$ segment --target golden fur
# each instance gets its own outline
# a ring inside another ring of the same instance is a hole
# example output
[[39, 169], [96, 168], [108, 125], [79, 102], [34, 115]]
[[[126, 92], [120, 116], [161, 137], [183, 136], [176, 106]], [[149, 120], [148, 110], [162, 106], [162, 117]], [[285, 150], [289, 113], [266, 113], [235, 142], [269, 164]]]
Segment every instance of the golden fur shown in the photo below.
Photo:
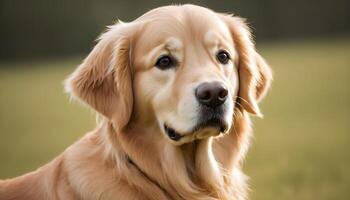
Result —
[[[124, 200], [149, 199], [161, 200], [172, 199], [210, 200], [218, 199], [227, 200], [239, 200], [246, 199], [246, 179], [240, 168], [241, 162], [248, 148], [251, 129], [248, 113], [262, 116], [257, 104], [265, 94], [272, 78], [270, 68], [256, 51], [249, 30], [243, 19], [229, 15], [216, 13], [208, 9], [192, 5], [162, 7], [152, 10], [129, 24], [120, 22], [110, 27], [100, 38], [99, 42], [85, 60], [66, 81], [66, 89], [74, 97], [98, 112], [103, 117], [97, 129], [87, 134], [51, 162], [35, 171], [13, 179], [0, 181], [0, 200], [19, 199], [120, 199]], [[228, 85], [232, 103], [228, 134], [220, 136], [209, 135], [197, 140], [193, 134], [187, 134], [183, 143], [177, 143], [166, 137], [160, 124], [162, 120], [170, 121], [185, 132], [192, 122], [192, 100], [188, 98], [192, 86], [203, 80], [221, 80]], [[181, 60], [178, 69], [170, 71], [161, 71], [154, 67], [156, 56], [165, 51], [170, 52]], [[232, 52], [232, 63], [224, 67], [219, 65], [211, 58], [212, 50], [219, 47]], [[185, 109], [188, 113], [181, 112]]]

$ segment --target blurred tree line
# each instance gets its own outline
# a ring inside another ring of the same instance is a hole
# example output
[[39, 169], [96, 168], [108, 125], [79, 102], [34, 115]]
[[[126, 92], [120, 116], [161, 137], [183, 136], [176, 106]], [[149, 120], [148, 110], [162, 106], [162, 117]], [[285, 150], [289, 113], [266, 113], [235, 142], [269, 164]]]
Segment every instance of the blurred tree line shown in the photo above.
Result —
[[151, 9], [162, 5], [186, 3], [192, 3], [208, 7], [216, 11], [232, 13], [247, 18], [254, 30], [257, 40], [267, 40], [297, 38], [304, 38], [346, 35], [350, 33], [350, 0], [218, 0], [172, 1], [128, 0], [130, 1], [113, 0], [0, 0], [0, 60], [39, 59], [68, 56], [87, 53], [92, 47], [97, 36], [109, 25], [120, 19], [124, 21], [131, 21]]

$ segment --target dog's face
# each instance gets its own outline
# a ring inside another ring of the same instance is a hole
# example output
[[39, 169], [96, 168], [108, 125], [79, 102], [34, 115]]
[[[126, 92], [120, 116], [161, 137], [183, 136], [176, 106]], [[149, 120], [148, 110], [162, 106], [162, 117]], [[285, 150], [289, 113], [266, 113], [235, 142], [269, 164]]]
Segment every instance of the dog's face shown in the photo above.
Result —
[[112, 27], [110, 31], [104, 34], [100, 42], [68, 81], [69, 90], [85, 102], [114, 122], [116, 126], [121, 128], [127, 125], [131, 119], [146, 126], [157, 124], [164, 135], [172, 143], [178, 145], [195, 140], [227, 133], [231, 130], [236, 105], [240, 105], [239, 109], [255, 114], [260, 114], [257, 102], [265, 92], [271, 77], [269, 68], [260, 56], [256, 53], [248, 30], [243, 21], [237, 18], [216, 13], [201, 7], [190, 5], [164, 7], [152, 10], [129, 24], [119, 24]]
[[147, 118], [154, 117], [162, 131], [169, 140], [175, 144], [179, 144], [227, 132], [231, 126], [235, 102], [238, 90], [238, 72], [237, 64], [238, 58], [230, 32], [227, 26], [214, 12], [199, 12], [186, 15], [171, 16], [162, 13], [158, 15], [160, 20], [152, 21], [145, 26], [139, 36], [134, 46], [132, 65], [135, 69], [134, 82], [134, 89], [136, 112]]

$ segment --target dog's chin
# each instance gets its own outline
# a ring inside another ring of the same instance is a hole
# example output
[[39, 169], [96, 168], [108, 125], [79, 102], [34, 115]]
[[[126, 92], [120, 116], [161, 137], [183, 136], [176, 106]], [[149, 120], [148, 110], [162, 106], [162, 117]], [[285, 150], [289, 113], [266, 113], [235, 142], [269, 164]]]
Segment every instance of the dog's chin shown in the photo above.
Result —
[[220, 136], [218, 135], [223, 134], [225, 133], [221, 131], [219, 127], [205, 127], [203, 128], [202, 128], [193, 133], [194, 134], [196, 139], [204, 139], [214, 136]]
[[190, 131], [184, 132], [180, 132], [175, 129], [177, 128], [171, 127], [169, 124], [165, 123], [163, 124], [165, 133], [170, 140], [173, 144], [180, 145], [186, 143], [192, 142], [195, 140], [207, 139], [206, 138], [219, 136], [227, 133], [228, 131], [228, 124], [222, 120], [218, 119], [213, 119], [207, 121], [201, 122], [194, 126]]

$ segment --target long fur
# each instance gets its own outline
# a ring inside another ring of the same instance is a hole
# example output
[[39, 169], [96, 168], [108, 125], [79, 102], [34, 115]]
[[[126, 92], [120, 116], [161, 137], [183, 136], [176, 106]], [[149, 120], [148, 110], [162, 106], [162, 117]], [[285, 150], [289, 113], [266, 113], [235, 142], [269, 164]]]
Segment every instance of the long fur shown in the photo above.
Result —
[[[241, 171], [241, 165], [248, 148], [251, 135], [251, 124], [248, 112], [259, 115], [260, 111], [257, 104], [265, 94], [272, 78], [271, 72], [267, 64], [256, 51], [252, 42], [249, 29], [240, 18], [215, 13], [227, 26], [230, 32], [239, 56], [239, 70], [240, 86], [238, 96], [235, 97], [235, 108], [232, 128], [227, 135], [215, 138], [211, 137], [178, 146], [169, 143], [162, 135], [157, 123], [147, 126], [137, 121], [141, 113], [136, 113], [133, 90], [139, 86], [133, 83], [133, 77], [138, 72], [133, 70], [131, 66], [134, 62], [131, 52], [138, 39], [138, 35], [149, 21], [155, 20], [160, 13], [169, 15], [169, 11], [176, 12], [180, 17], [183, 12], [193, 12], [199, 15], [214, 14], [210, 10], [191, 5], [158, 8], [143, 16], [134, 22], [128, 23], [119, 23], [113, 26], [105, 33], [101, 37], [98, 43], [89, 55], [70, 77], [66, 80], [66, 89], [75, 98], [86, 104], [99, 113], [102, 118], [97, 128], [72, 145], [51, 162], [35, 171], [16, 178], [0, 181], [0, 200], [21, 199], [117, 199], [129, 200], [144, 199], [164, 200], [169, 199], [214, 200], [242, 200], [247, 198], [247, 188], [246, 177]], [[146, 118], [152, 116], [151, 112]]]

